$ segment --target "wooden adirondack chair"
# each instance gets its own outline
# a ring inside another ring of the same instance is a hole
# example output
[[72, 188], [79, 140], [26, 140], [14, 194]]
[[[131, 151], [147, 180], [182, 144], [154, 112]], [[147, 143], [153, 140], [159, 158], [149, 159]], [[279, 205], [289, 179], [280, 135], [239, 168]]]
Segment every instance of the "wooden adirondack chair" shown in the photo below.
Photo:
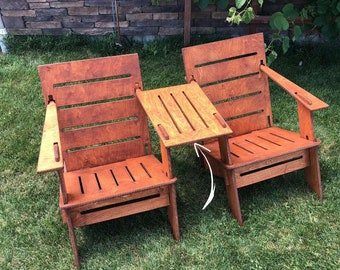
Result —
[[167, 160], [162, 163], [152, 155], [147, 121], [147, 117], [136, 96], [135, 91], [142, 88], [142, 82], [138, 58], [137, 54], [126, 55], [67, 62], [38, 66], [44, 99], [47, 109], [37, 170], [39, 173], [57, 171], [60, 179], [60, 205], [63, 221], [67, 223], [76, 266], [80, 265], [74, 228], [134, 214], [167, 206], [174, 239], [179, 240], [179, 231], [176, 200], [175, 183], [176, 179], [171, 173], [170, 158], [163, 154]]
[[[184, 48], [182, 49], [187, 82], [196, 81], [203, 90], [233, 131], [232, 135], [219, 141], [207, 142], [205, 146], [212, 151], [206, 153], [214, 173], [225, 179], [228, 201], [232, 212], [239, 224], [243, 224], [238, 193], [239, 188], [294, 171], [305, 168], [305, 178], [311, 189], [322, 199], [322, 190], [317, 149], [320, 142], [315, 136], [312, 112], [328, 107], [328, 105], [303, 89], [266, 66], [263, 33], [251, 35]], [[296, 100], [297, 104], [299, 127], [300, 131], [297, 133], [274, 126], [273, 121], [268, 81], [268, 77], [278, 84]]]

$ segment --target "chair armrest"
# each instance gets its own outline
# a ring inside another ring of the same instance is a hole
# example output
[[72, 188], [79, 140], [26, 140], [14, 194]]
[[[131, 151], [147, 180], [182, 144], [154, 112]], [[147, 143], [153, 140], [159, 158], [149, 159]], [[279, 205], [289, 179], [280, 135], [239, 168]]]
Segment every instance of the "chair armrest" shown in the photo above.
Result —
[[297, 85], [276, 72], [268, 67], [264, 65], [260, 65], [260, 70], [264, 73], [281, 87], [289, 93], [297, 101], [298, 113], [299, 122], [300, 136], [308, 140], [316, 141], [316, 139], [313, 121], [313, 112], [319, 110], [327, 108], [329, 104], [327, 104]]
[[46, 108], [46, 112], [44, 125], [43, 130], [39, 156], [37, 168], [37, 172], [40, 173], [59, 170], [63, 168], [63, 159], [61, 155], [60, 148], [60, 141], [59, 128], [57, 114], [57, 108], [55, 102], [51, 101]]
[[327, 104], [310, 93], [304, 89], [300, 87], [291, 81], [279, 74], [267, 66], [263, 65], [260, 65], [260, 70], [263, 72], [276, 83], [280, 86], [285, 90], [302, 105], [311, 111], [315, 111], [327, 108], [329, 104]]

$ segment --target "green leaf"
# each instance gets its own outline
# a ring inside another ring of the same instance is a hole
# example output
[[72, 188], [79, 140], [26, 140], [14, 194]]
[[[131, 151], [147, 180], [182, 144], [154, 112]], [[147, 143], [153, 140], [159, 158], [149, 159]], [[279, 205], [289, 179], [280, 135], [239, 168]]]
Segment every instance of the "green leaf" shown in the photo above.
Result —
[[275, 12], [272, 16], [270, 21], [270, 25], [272, 29], [281, 31], [284, 30], [288, 30], [289, 26], [289, 22], [288, 21], [284, 16], [282, 12]]
[[259, 5], [262, 7], [264, 0], [258, 0]]
[[335, 20], [336, 25], [337, 23], [338, 29], [339, 30], [340, 30], [340, 26], [339, 28], [340, 24], [340, 17], [337, 17]]
[[235, 7], [231, 7], [229, 8], [228, 17], [226, 19], [227, 22], [232, 24], [234, 22], [234, 18], [236, 14], [237, 11]]
[[251, 22], [255, 17], [255, 15], [252, 7], [248, 7], [245, 11], [245, 12], [242, 17], [242, 21], [247, 24]]
[[301, 38], [302, 31], [301, 27], [299, 25], [295, 25], [293, 31], [294, 35], [292, 39], [293, 39], [294, 42], [298, 40], [299, 40], [300, 36]]
[[283, 36], [282, 43], [282, 49], [284, 54], [287, 52], [290, 46], [290, 42], [289, 37], [285, 36], [284, 38]]
[[267, 65], [270, 66], [277, 58], [277, 53], [275, 51], [271, 51], [269, 55], [267, 57]]
[[285, 5], [282, 10], [283, 14], [287, 19], [294, 20], [299, 16], [299, 12], [295, 9], [293, 4], [291, 3], [289, 3]]
[[281, 38], [280, 34], [275, 32], [275, 34], [274, 32], [272, 36], [273, 40], [280, 40]]
[[339, 3], [338, 1], [337, 6], [336, 8], [338, 12], [340, 12], [340, 2]]
[[219, 9], [225, 10], [229, 4], [230, 0], [216, 0], [216, 4]]
[[308, 17], [308, 10], [304, 8], [301, 10], [301, 15], [303, 19], [307, 19]]
[[205, 9], [208, 5], [210, 1], [208, 0], [199, 0], [198, 5], [201, 10]]
[[236, 0], [235, 3], [237, 8], [240, 9], [246, 2], [246, 0]]
[[329, 24], [324, 26], [321, 29], [322, 34], [325, 36], [329, 39], [334, 39], [339, 36], [339, 31], [337, 31], [336, 27], [332, 26], [334, 25]]
[[235, 16], [235, 15], [237, 11], [235, 7], [230, 7], [229, 9], [228, 16], [232, 17]]
[[240, 16], [239, 14], [235, 16], [233, 22], [238, 25], [242, 22], [241, 14]]
[[318, 13], [321, 14], [325, 14], [329, 13], [327, 12], [329, 8], [329, 4], [331, 4], [326, 1], [318, 1], [317, 10]]
[[325, 25], [327, 24], [327, 20], [325, 16], [319, 16], [315, 18], [313, 22], [314, 24], [315, 25], [320, 27]]

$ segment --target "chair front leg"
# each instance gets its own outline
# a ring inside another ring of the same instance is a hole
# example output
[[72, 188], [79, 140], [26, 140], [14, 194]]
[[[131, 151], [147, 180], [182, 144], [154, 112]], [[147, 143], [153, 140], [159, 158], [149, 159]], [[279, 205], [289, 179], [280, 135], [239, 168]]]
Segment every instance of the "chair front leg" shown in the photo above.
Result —
[[179, 241], [180, 237], [179, 225], [177, 208], [176, 195], [176, 191], [175, 184], [173, 184], [169, 186], [169, 197], [170, 203], [168, 207], [168, 213], [169, 221], [171, 225], [173, 236], [176, 241]]
[[65, 210], [66, 220], [67, 218], [67, 223], [69, 234], [70, 239], [73, 253], [74, 257], [74, 261], [77, 268], [78, 270], [80, 267], [80, 260], [78, 251], [77, 244], [74, 227], [73, 228], [72, 220], [69, 213], [69, 210]]
[[235, 174], [234, 176], [234, 171], [230, 170], [227, 170], [225, 174], [226, 174], [224, 178], [226, 187], [228, 202], [233, 215], [236, 219], [239, 224], [239, 225], [243, 225], [243, 221], [241, 211], [239, 199], [238, 192], [236, 185]]

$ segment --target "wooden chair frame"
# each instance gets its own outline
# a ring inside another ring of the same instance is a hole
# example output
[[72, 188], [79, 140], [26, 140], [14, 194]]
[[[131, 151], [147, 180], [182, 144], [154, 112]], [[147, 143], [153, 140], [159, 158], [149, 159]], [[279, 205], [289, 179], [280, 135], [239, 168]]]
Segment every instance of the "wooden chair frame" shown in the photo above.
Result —
[[[241, 37], [188, 47], [182, 49], [186, 79], [188, 83], [193, 81], [197, 82], [233, 131], [232, 135], [218, 140], [206, 142], [205, 146], [212, 151], [206, 154], [215, 174], [225, 179], [227, 194], [230, 207], [239, 224], [243, 224], [238, 192], [239, 188], [304, 168], [306, 181], [312, 190], [322, 199], [321, 179], [317, 149], [320, 142], [315, 135], [313, 120], [313, 112], [329, 107], [328, 105], [297, 85], [277, 73], [266, 65], [263, 34], [259, 33]], [[295, 99], [297, 103], [299, 129], [298, 133], [290, 131], [274, 126], [270, 98], [268, 78], [270, 78]]]
[[37, 173], [57, 171], [60, 184], [60, 205], [63, 221], [67, 224], [76, 266], [81, 267], [74, 228], [130, 215], [163, 207], [167, 207], [170, 222], [174, 238], [179, 241], [179, 231], [175, 185], [176, 179], [172, 174], [169, 151], [162, 147], [163, 164], [152, 154], [148, 126], [147, 117], [136, 96], [136, 90], [142, 89], [142, 82], [138, 54], [125, 55], [91, 59], [44, 65], [38, 66], [46, 109], [46, 113], [38, 164]]

